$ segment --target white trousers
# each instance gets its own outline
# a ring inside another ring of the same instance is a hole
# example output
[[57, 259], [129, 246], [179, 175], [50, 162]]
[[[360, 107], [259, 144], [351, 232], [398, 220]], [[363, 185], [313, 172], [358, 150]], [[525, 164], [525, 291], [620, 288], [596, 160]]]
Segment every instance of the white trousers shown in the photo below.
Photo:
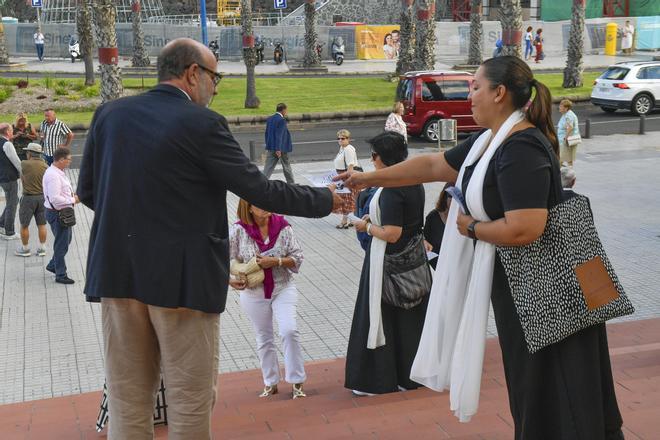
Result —
[[274, 340], [273, 316], [277, 321], [283, 348], [285, 365], [285, 380], [291, 384], [303, 383], [306, 377], [302, 352], [296, 320], [297, 291], [293, 283], [274, 293], [271, 299], [265, 299], [263, 289], [245, 290], [240, 295], [240, 301], [242, 308], [251, 320], [256, 335], [257, 349], [265, 385], [270, 386], [278, 384], [280, 377], [279, 365], [276, 346]]

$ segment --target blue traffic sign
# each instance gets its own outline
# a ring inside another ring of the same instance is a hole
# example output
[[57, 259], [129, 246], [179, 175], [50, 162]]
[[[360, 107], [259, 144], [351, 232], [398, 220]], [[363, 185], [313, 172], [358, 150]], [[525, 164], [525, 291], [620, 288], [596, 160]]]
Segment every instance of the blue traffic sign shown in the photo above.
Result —
[[42, 7], [42, 0], [31, 0], [31, 6], [34, 7]]
[[[277, 9], [286, 9], [287, 7], [287, 0], [274, 0], [274, 8]], [[36, 0], [32, 0], [34, 1]], [[42, 0], [38, 0], [40, 1]]]

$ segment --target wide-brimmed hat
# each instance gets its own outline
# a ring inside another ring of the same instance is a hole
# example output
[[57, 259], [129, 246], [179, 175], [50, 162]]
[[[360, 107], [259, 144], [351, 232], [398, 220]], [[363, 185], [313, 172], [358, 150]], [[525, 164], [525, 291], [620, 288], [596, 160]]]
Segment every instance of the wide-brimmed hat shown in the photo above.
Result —
[[29, 143], [27, 147], [24, 148], [25, 151], [29, 151], [41, 154], [43, 153], [43, 150], [41, 145], [37, 143]]

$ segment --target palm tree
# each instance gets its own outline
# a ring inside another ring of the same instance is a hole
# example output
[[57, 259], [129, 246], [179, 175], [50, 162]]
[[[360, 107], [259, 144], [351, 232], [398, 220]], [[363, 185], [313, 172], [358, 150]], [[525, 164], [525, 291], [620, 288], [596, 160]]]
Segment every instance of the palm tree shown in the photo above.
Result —
[[572, 8], [571, 30], [568, 45], [568, 53], [566, 65], [564, 71], [563, 88], [575, 88], [583, 86], [583, 56], [585, 13], [585, 0], [574, 0]]
[[522, 17], [522, 9], [520, 4], [520, 0], [502, 0], [500, 12], [500, 18], [502, 29], [502, 40], [503, 44], [502, 55], [511, 55], [521, 57]]
[[118, 66], [118, 53], [115, 24], [116, 24], [116, 9], [112, 0], [96, 0], [93, 4], [93, 13], [98, 48], [99, 46], [99, 58], [101, 77], [101, 87], [100, 94], [103, 103], [117, 98], [121, 96], [123, 92], [123, 88], [121, 76], [121, 72]]
[[88, 86], [94, 85], [95, 80], [94, 77], [93, 52], [92, 16], [92, 12], [88, 0], [78, 0], [78, 5], [76, 19], [77, 32], [79, 36], [80, 48], [85, 68], [85, 85]]
[[415, 38], [414, 4], [414, 0], [402, 0], [402, 7], [400, 21], [400, 43], [399, 54], [396, 69], [396, 74], [399, 75], [409, 71], [414, 70]]
[[256, 94], [255, 68], [256, 62], [256, 56], [255, 43], [252, 25], [252, 0], [241, 0], [241, 20], [243, 39], [243, 56], [247, 71], [245, 108], [258, 108], [260, 105], [260, 100]]
[[415, 70], [432, 70], [435, 65], [435, 44], [436, 40], [435, 33], [435, 0], [417, 0], [417, 11], [415, 59]]
[[471, 0], [470, 25], [470, 40], [468, 60], [468, 65], [479, 65], [483, 62], [482, 53], [482, 46], [483, 28], [481, 22], [482, 4], [482, 0]]
[[305, 50], [303, 62], [303, 66], [306, 68], [317, 67], [321, 65], [321, 61], [320, 56], [316, 53], [316, 48], [318, 37], [316, 30], [316, 7], [315, 0], [305, 0], [304, 10], [305, 16]]
[[141, 4], [140, 0], [133, 0], [131, 5], [132, 9], [132, 20], [133, 42], [133, 56], [131, 62], [133, 67], [146, 67], [150, 65], [150, 60], [144, 46], [144, 34], [141, 25]]
[[0, 12], [0, 64], [10, 64], [8, 51], [7, 49], [4, 28], [2, 24], [2, 15]]

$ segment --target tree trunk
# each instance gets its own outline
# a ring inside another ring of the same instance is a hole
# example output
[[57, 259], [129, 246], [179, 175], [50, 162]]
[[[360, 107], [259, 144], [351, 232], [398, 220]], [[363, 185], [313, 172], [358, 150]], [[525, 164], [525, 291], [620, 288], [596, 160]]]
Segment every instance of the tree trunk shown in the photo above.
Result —
[[256, 59], [255, 40], [252, 25], [252, 0], [241, 0], [241, 20], [243, 40], [243, 57], [247, 71], [245, 108], [258, 108], [260, 105], [260, 100], [256, 94], [256, 86], [255, 73]]
[[481, 23], [482, 5], [482, 0], [471, 0], [470, 27], [470, 40], [468, 62], [469, 65], [479, 65], [483, 62], [482, 51], [483, 28]]
[[502, 29], [502, 40], [503, 44], [502, 55], [510, 55], [520, 57], [522, 56], [521, 50], [522, 28], [522, 9], [520, 4], [520, 0], [502, 0], [500, 12], [500, 18]]
[[8, 51], [7, 49], [4, 28], [2, 21], [2, 14], [0, 14], [0, 64], [10, 64]]
[[305, 50], [303, 62], [303, 67], [308, 68], [317, 67], [321, 65], [321, 60], [316, 51], [316, 46], [318, 39], [316, 28], [316, 9], [315, 0], [305, 0], [304, 10], [305, 14]]
[[573, 0], [572, 15], [570, 37], [569, 36], [567, 62], [564, 71], [563, 88], [577, 88], [583, 86], [583, 58], [584, 36], [585, 14], [585, 0]]
[[434, 69], [435, 63], [435, 55], [434, 51], [435, 47], [435, 0], [417, 0], [417, 21], [416, 25], [415, 70], [430, 70]]
[[94, 76], [93, 51], [92, 15], [91, 6], [90, 8], [89, 0], [78, 0], [78, 7], [76, 17], [76, 23], [80, 44], [80, 48], [85, 68], [85, 85], [88, 86], [94, 85], [95, 81]]
[[99, 49], [99, 58], [101, 77], [101, 86], [100, 95], [103, 103], [115, 99], [121, 96], [123, 92], [123, 88], [120, 69], [118, 66], [118, 54], [116, 34], [116, 9], [112, 0], [96, 0], [93, 5], [94, 19], [97, 41], [97, 45]]
[[400, 20], [400, 43], [399, 54], [396, 69], [396, 74], [400, 75], [415, 69], [415, 31], [414, 8], [414, 0], [402, 0], [402, 8]]
[[141, 4], [140, 0], [133, 0], [131, 7], [132, 7], [132, 20], [133, 42], [133, 56], [131, 61], [133, 67], [146, 67], [150, 65], [150, 60], [145, 49], [144, 42], [144, 35], [141, 24]]

